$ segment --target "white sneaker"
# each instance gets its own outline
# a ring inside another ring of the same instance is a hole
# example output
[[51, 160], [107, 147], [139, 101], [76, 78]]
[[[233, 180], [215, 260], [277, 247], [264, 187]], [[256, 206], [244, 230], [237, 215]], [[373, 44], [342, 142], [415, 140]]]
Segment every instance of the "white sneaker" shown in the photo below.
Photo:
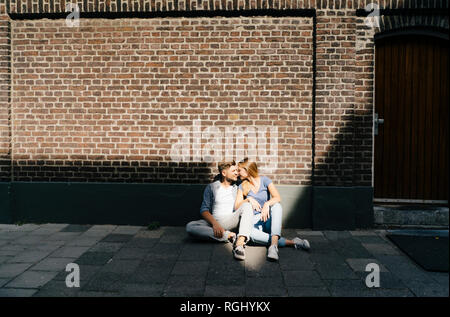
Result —
[[301, 248], [305, 250], [310, 250], [310, 245], [307, 239], [301, 239], [297, 237], [293, 239], [294, 243], [295, 243], [295, 247], [296, 249]]
[[277, 245], [271, 245], [268, 250], [268, 254], [267, 255], [268, 259], [275, 261], [278, 261], [279, 258], [278, 253], [278, 249]]
[[245, 260], [245, 251], [244, 246], [239, 245], [241, 246], [236, 246], [233, 250], [234, 259], [235, 258], [239, 260]]
[[[227, 230], [224, 233], [223, 238], [230, 242], [234, 245], [234, 244], [236, 241], [236, 234], [232, 232]], [[233, 233], [233, 235], [229, 238], [228, 238], [230, 234], [231, 234]]]

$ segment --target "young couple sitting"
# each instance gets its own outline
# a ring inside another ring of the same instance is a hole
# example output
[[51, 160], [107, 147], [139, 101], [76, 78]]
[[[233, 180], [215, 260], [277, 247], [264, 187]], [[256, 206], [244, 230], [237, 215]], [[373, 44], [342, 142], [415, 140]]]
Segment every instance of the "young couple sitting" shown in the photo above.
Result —
[[[309, 250], [310, 246], [308, 241], [297, 237], [291, 240], [281, 237], [282, 215], [281, 198], [275, 186], [268, 177], [259, 175], [256, 163], [250, 161], [246, 158], [237, 165], [233, 162], [223, 162], [218, 165], [220, 179], [208, 185], [204, 191], [203, 200], [200, 210], [201, 215], [203, 219], [196, 221], [189, 222], [186, 227], [187, 232], [194, 237], [202, 239], [213, 240], [233, 243], [233, 256], [239, 260], [245, 260], [245, 246], [250, 240], [255, 243], [269, 246], [267, 256], [269, 260], [278, 260], [278, 247], [290, 246]], [[242, 182], [238, 187], [236, 183], [239, 177]], [[237, 236], [232, 230], [238, 228]]]

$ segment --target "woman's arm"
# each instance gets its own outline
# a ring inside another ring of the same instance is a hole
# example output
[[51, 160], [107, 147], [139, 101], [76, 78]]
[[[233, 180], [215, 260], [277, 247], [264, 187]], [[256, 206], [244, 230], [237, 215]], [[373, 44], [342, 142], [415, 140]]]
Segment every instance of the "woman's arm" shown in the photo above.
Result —
[[269, 205], [269, 206], [273, 206], [276, 202], [277, 203], [281, 202], [281, 197], [278, 191], [273, 183], [270, 183], [268, 187], [268, 188], [271, 198], [270, 200], [265, 203]]
[[261, 207], [257, 201], [251, 197], [246, 197], [248, 198], [244, 199], [243, 193], [241, 189], [238, 189], [237, 195], [235, 203], [235, 210], [239, 209], [244, 202], [249, 202], [251, 203], [254, 210], [260, 211]]
[[266, 201], [262, 209], [261, 214], [261, 218], [264, 222], [268, 220], [270, 217], [270, 213], [269, 211], [271, 206], [281, 201], [281, 198], [278, 191], [273, 183], [270, 183], [267, 188], [268, 188], [271, 198], [270, 200]]
[[244, 199], [242, 190], [238, 188], [237, 195], [235, 203], [235, 208], [234, 208], [235, 210], [239, 209], [242, 204], [247, 200], [245, 199]]

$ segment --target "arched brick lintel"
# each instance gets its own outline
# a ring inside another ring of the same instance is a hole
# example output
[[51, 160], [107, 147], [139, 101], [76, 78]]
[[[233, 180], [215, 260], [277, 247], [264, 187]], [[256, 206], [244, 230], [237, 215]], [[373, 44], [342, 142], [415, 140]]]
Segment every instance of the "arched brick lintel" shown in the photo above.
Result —
[[380, 16], [379, 25], [375, 30], [375, 40], [393, 35], [404, 34], [420, 34], [438, 37], [448, 40], [449, 25], [448, 16], [440, 15], [390, 15], [388, 16]]

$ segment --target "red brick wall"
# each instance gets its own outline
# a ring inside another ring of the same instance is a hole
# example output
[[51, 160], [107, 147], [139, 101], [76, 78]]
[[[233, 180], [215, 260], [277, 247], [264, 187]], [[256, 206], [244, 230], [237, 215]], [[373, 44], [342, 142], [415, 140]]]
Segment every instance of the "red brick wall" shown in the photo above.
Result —
[[316, 184], [338, 186], [353, 185], [354, 151], [353, 141], [354, 127], [353, 118], [354, 114], [355, 74], [355, 17], [349, 12], [331, 10], [333, 11], [319, 11], [317, 18], [317, 81], [316, 114], [316, 139], [315, 176]]
[[[232, 127], [272, 127], [277, 136], [276, 142], [266, 144], [277, 144], [276, 168], [265, 173], [281, 184], [311, 185], [312, 161], [312, 87], [313, 17], [244, 17], [117, 19], [81, 19], [80, 28], [68, 28], [63, 20], [11, 20], [4, 13], [0, 21], [0, 145], [0, 170], [4, 178], [8, 177], [12, 158], [14, 180], [38, 181], [184, 182], [189, 183], [208, 182], [215, 171], [215, 164], [202, 160], [183, 162], [172, 159], [171, 150], [176, 144], [182, 150], [191, 144], [184, 139], [195, 122], [200, 122], [203, 131], [211, 132], [214, 126], [220, 132], [227, 132]], [[125, 11], [168, 11], [262, 9], [316, 9], [317, 21], [314, 184], [319, 185], [348, 186], [372, 186], [372, 123], [373, 109], [374, 35], [379, 29], [366, 27], [364, 18], [356, 17], [356, 9], [364, 8], [370, 1], [301, 1], [213, 0], [209, 1], [101, 0], [77, 1], [82, 12]], [[63, 12], [66, 1], [30, 1], [8, 0], [1, 10], [14, 13]], [[414, 1], [379, 1], [380, 7], [391, 8], [413, 7]], [[382, 17], [382, 28], [393, 28], [397, 20], [403, 27], [404, 20], [396, 17]], [[424, 19], [424, 24], [437, 23], [448, 28], [448, 20]], [[448, 6], [448, 1], [441, 0], [431, 4], [438, 7]], [[180, 135], [170, 135], [177, 126], [185, 131]]]
[[354, 87], [355, 103], [353, 120], [354, 130], [353, 138], [354, 152], [354, 161], [353, 180], [355, 184], [372, 184], [372, 172], [373, 156], [373, 114], [374, 94], [375, 48], [374, 39], [375, 29], [367, 26], [364, 18], [356, 18], [355, 64], [355, 83]]
[[[202, 130], [213, 125], [224, 132], [231, 126], [244, 127], [266, 126], [275, 127], [278, 146], [277, 168], [271, 176], [282, 183], [303, 184], [309, 183], [311, 148], [312, 36], [312, 18], [252, 18], [124, 19], [120, 21], [102, 19], [83, 20], [79, 28], [67, 28], [64, 20], [48, 21], [12, 21], [13, 71], [13, 94], [12, 101], [14, 145], [13, 156], [16, 167], [14, 172], [16, 180], [48, 180], [61, 179], [58, 174], [71, 170], [74, 178], [79, 177], [75, 164], [87, 167], [80, 169], [92, 179], [110, 181], [121, 177], [114, 174], [124, 170], [124, 176], [138, 181], [195, 181], [208, 178], [215, 169], [215, 164], [200, 162], [179, 163], [170, 157], [172, 147], [179, 140], [170, 136], [177, 125], [190, 129], [198, 119]], [[125, 162], [136, 167], [127, 168]]]
[[10, 128], [9, 113], [10, 109], [9, 105], [10, 83], [10, 41], [9, 18], [6, 12], [6, 7], [3, 0], [0, 4], [0, 182], [5, 182], [10, 181], [11, 174], [10, 173], [11, 168], [10, 153]]

